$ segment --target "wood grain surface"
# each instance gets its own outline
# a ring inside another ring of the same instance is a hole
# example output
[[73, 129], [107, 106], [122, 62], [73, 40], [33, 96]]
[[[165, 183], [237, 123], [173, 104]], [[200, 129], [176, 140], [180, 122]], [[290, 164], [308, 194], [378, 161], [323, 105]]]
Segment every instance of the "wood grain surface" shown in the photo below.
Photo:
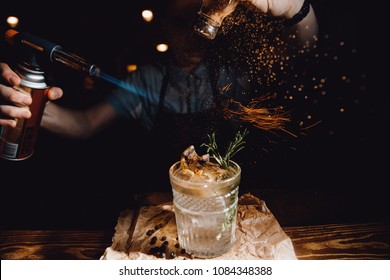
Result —
[[[388, 209], [387, 196], [374, 196], [369, 192], [362, 192], [346, 193], [337, 191], [331, 192], [305, 191], [293, 192], [273, 190], [267, 191], [263, 190], [256, 193], [266, 202], [268, 207], [275, 216], [283, 229], [291, 239], [298, 259], [305, 260], [340, 259], [361, 259], [365, 260], [380, 259], [390, 260], [390, 222], [388, 218]], [[108, 226], [101, 228], [86, 229], [73, 226], [73, 228], [47, 229], [36, 228], [30, 229], [0, 228], [0, 260], [23, 259], [78, 260], [97, 260], [112, 243], [112, 238], [115, 232], [115, 225], [117, 217], [114, 212], [109, 219], [99, 212], [99, 215], [81, 215], [81, 221], [87, 217], [96, 217], [108, 219]], [[146, 204], [155, 205], [172, 199], [172, 194], [168, 193], [154, 193], [132, 198], [121, 206], [117, 206], [113, 210], [123, 206]], [[75, 208], [79, 211], [85, 211], [85, 208]], [[333, 207], [340, 204], [344, 207]], [[95, 211], [93, 207], [91, 211]]]
[[[331, 224], [304, 226], [295, 226], [283, 227], [284, 231], [292, 240], [298, 259], [303, 260], [348, 259], [378, 260], [383, 259], [390, 259], [390, 223], [362, 223], [360, 224]], [[76, 260], [99, 259], [105, 249], [111, 245], [111, 239], [114, 231], [59, 231], [19, 230], [15, 231], [7, 230], [0, 232], [0, 259], [4, 260], [31, 259], [64, 260]]]
[[37, 230], [19, 230], [15, 231], [0, 231], [0, 259], [4, 260], [11, 259], [29, 259], [38, 260], [42, 259], [51, 260], [74, 260], [99, 259], [106, 247], [110, 246], [113, 232], [107, 231], [55, 231], [47, 230], [43, 231]]
[[390, 259], [390, 224], [386, 223], [364, 223], [360, 224], [331, 224], [308, 226], [302, 226], [286, 227], [282, 228], [291, 239], [298, 259], [305, 260], [315, 259], [319, 260], [326, 259], [361, 259], [365, 260], [380, 259]]

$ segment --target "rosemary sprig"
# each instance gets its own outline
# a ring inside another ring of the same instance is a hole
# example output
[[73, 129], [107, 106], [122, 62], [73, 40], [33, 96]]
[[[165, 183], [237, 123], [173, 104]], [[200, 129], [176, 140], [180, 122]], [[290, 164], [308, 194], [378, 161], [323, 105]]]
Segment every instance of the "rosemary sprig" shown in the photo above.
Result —
[[219, 151], [216, 139], [215, 133], [214, 131], [211, 135], [209, 134], [207, 135], [209, 140], [209, 143], [204, 143], [200, 146], [204, 146], [207, 147], [207, 153], [211, 153], [217, 162], [222, 168], [227, 169], [229, 166], [230, 161], [235, 154], [236, 154], [244, 148], [244, 144], [247, 143], [243, 140], [249, 132], [246, 128], [242, 133], [239, 130], [236, 134], [234, 141], [230, 142], [226, 152], [223, 156]]

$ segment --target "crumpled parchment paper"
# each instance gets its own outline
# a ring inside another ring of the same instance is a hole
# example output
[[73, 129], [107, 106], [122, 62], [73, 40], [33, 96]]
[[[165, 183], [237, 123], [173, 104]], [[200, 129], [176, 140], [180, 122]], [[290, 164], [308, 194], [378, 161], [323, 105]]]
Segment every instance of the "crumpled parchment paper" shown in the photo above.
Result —
[[[139, 214], [127, 209], [121, 212], [116, 226], [112, 245], [106, 249], [100, 260], [115, 260], [156, 259], [160, 258], [171, 259], [189, 259], [193, 258], [178, 245], [175, 219], [172, 202], [167, 202], [162, 204], [151, 206], [142, 206], [139, 210]], [[242, 195], [239, 199], [237, 214], [236, 240], [232, 248], [225, 254], [213, 259], [244, 259], [295, 260], [297, 259], [291, 239], [287, 236], [276, 219], [267, 207], [264, 201], [256, 197], [249, 193]], [[163, 254], [154, 252], [152, 247], [161, 247], [164, 241], [167, 244]], [[154, 235], [157, 237], [155, 244], [149, 244]]]

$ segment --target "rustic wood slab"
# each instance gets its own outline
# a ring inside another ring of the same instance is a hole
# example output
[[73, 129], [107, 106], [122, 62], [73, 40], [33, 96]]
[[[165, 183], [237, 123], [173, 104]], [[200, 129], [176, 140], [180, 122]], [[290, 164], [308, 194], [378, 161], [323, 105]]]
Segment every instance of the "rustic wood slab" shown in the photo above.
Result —
[[[280, 223], [284, 231], [291, 239], [298, 259], [305, 260], [339, 259], [390, 260], [390, 224], [388, 220], [386, 208], [388, 204], [386, 196], [375, 196], [375, 199], [366, 194], [354, 194], [352, 199], [350, 193], [330, 192], [288, 192], [284, 190], [268, 192], [261, 190], [260, 194]], [[111, 228], [100, 230], [38, 230], [22, 230], [4, 229], [0, 230], [0, 260], [25, 259], [72, 260], [99, 259], [104, 252], [112, 243], [112, 238], [115, 232], [114, 223]], [[153, 205], [173, 199], [170, 193], [158, 193], [153, 195], [141, 196], [131, 200]], [[330, 203], [334, 205], [343, 205], [343, 208], [332, 207], [333, 212], [329, 213], [329, 208], [324, 207]], [[376, 206], [362, 209], [362, 201], [371, 201], [370, 206]], [[367, 212], [370, 214], [359, 219], [355, 218]], [[133, 205], [129, 201], [125, 205]]]
[[390, 259], [390, 223], [379, 223], [345, 224], [331, 224], [308, 226], [304, 226], [284, 227], [284, 231], [292, 240], [298, 259], [304, 260], [307, 259], [361, 259], [365, 260], [380, 259]]
[[[390, 223], [362, 223], [360, 224], [330, 224], [306, 226], [291, 226], [282, 228], [292, 240], [298, 260], [314, 260], [337, 259], [390, 260]], [[0, 259], [4, 260], [21, 259], [42, 259], [69, 260], [98, 259], [107, 247], [111, 245], [114, 231], [67, 231], [7, 230], [0, 232]]]
[[113, 231], [55, 231], [47, 230], [43, 231], [39, 230], [9, 230], [0, 232], [0, 259], [5, 260], [21, 260], [25, 259], [38, 260], [44, 259], [49, 260], [73, 260], [98, 259], [104, 251], [106, 247], [110, 245]]

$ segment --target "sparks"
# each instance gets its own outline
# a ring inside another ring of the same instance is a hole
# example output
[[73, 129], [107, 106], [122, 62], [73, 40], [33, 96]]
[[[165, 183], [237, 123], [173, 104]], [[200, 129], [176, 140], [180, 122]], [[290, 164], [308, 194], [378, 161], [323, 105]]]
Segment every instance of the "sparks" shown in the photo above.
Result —
[[256, 128], [260, 129], [274, 133], [278, 130], [283, 131], [295, 137], [298, 137], [289, 131], [285, 127], [286, 123], [290, 122], [291, 120], [289, 117], [287, 112], [283, 111], [282, 107], [269, 108], [265, 108], [262, 104], [265, 100], [270, 98], [269, 94], [252, 100], [246, 105], [244, 105], [239, 102], [234, 100], [230, 100], [230, 103], [234, 105], [235, 109], [229, 108], [224, 108], [224, 114], [226, 118], [235, 118], [241, 121], [246, 122], [251, 124]]

